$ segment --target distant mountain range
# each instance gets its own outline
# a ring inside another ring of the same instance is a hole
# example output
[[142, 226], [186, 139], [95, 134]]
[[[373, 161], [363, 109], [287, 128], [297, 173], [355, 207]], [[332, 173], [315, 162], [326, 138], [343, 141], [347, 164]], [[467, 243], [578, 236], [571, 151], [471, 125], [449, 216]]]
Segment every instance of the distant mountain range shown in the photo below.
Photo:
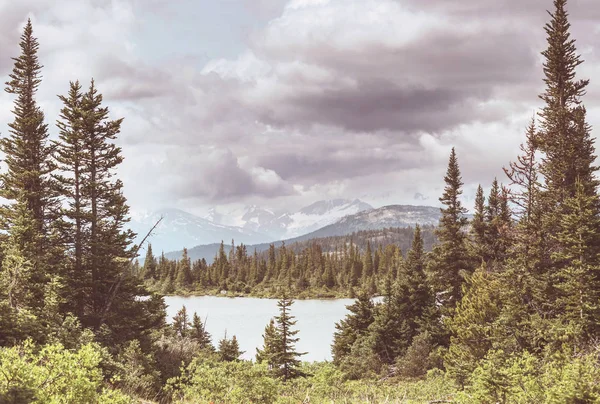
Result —
[[229, 242], [233, 239], [240, 243], [250, 244], [271, 241], [272, 238], [246, 228], [222, 225], [177, 209], [164, 209], [154, 213], [132, 218], [130, 228], [138, 234], [138, 242], [143, 238], [156, 222], [162, 217], [162, 221], [148, 240], [152, 244], [153, 248], [157, 253], [177, 250], [181, 250], [186, 247], [217, 242], [224, 240]]
[[[441, 216], [440, 208], [425, 206], [393, 205], [375, 209], [366, 210], [340, 218], [336, 222], [309, 233], [297, 237], [280, 240], [274, 243], [278, 245], [283, 240], [287, 245], [312, 239], [347, 235], [355, 232], [367, 230], [378, 230], [386, 228], [402, 228], [411, 227], [417, 224], [422, 225], [436, 226]], [[195, 260], [204, 258], [211, 263], [221, 243], [211, 243], [205, 245], [201, 245], [188, 249], [189, 257]], [[247, 244], [249, 252], [255, 250], [260, 252], [268, 249], [270, 242], [265, 243]], [[181, 250], [165, 254], [169, 259], [178, 259], [181, 255]], [[229, 250], [229, 243], [225, 242], [227, 250]], [[236, 240], [236, 245], [243, 243]], [[321, 203], [322, 207], [327, 205]]]
[[370, 205], [357, 199], [353, 200], [336, 199], [316, 202], [293, 213], [284, 212], [277, 214], [270, 210], [255, 206], [251, 206], [237, 212], [221, 213], [212, 208], [206, 216], [201, 217], [176, 209], [165, 209], [149, 214], [134, 216], [130, 224], [131, 229], [138, 233], [138, 242], [162, 215], [163, 220], [150, 239], [153, 249], [158, 252], [180, 250], [185, 247], [224, 242], [229, 244], [233, 238], [236, 243], [257, 244], [298, 237], [334, 223], [346, 216], [374, 209]]

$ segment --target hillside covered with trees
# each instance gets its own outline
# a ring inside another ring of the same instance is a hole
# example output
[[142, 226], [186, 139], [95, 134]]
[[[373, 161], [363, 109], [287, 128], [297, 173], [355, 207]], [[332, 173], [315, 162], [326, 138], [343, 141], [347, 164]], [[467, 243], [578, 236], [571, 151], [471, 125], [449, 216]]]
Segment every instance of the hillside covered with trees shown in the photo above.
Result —
[[[297, 242], [287, 245], [283, 242], [278, 248], [271, 243], [266, 251], [250, 253], [244, 244], [227, 246], [221, 243], [219, 251], [210, 265], [203, 259], [192, 262], [185, 249], [180, 260], [170, 260], [163, 254], [157, 258], [149, 244], [143, 264], [135, 263], [133, 271], [143, 280], [150, 289], [166, 294], [215, 294], [246, 295], [264, 297], [278, 297], [284, 289], [298, 298], [315, 297], [354, 297], [357, 289], [366, 289], [372, 295], [382, 293], [386, 284], [393, 283], [399, 275], [398, 268], [403, 265], [403, 251], [408, 251], [414, 237], [415, 228], [391, 228], [381, 230], [361, 231], [348, 236], [329, 237]], [[434, 228], [430, 226], [417, 230], [423, 236], [425, 249], [430, 251], [435, 241]]]
[[[229, 257], [223, 250], [213, 265], [194, 268], [187, 259], [169, 263], [168, 279], [183, 287], [202, 285], [224, 287], [275, 285], [280, 288], [279, 315], [264, 326], [263, 343], [254, 361], [240, 361], [239, 341], [233, 335], [214, 342], [198, 316], [182, 307], [171, 325], [166, 323], [164, 297], [147, 289], [139, 275], [164, 287], [167, 270], [149, 254], [148, 265], [135, 266], [138, 247], [132, 244], [133, 235], [123, 227], [128, 219], [128, 207], [115, 171], [124, 158], [115, 143], [123, 119], [112, 120], [94, 81], [84, 88], [76, 80], [66, 89], [57, 123], [60, 135], [56, 142], [48, 139], [48, 121], [36, 99], [42, 68], [31, 21], [26, 25], [6, 90], [14, 101], [12, 124], [0, 143], [3, 155], [0, 196], [8, 201], [0, 211], [1, 239], [0, 302], [0, 403], [296, 403], [449, 402], [472, 403], [600, 403], [600, 202], [594, 141], [583, 101], [588, 81], [577, 78], [576, 71], [582, 62], [570, 33], [566, 0], [555, 0], [546, 27], [547, 47], [543, 52], [544, 91], [540, 96], [544, 105], [524, 133], [521, 154], [505, 167], [506, 184], [494, 180], [488, 196], [479, 188], [473, 219], [468, 221], [461, 199], [463, 189], [458, 152], [452, 148], [440, 201], [443, 205], [432, 251], [425, 252], [423, 229], [414, 229], [410, 248], [403, 252], [398, 246], [338, 246], [337, 253], [327, 253], [317, 244], [297, 252], [272, 246], [265, 257], [257, 257], [237, 246]], [[345, 318], [336, 324], [332, 363], [302, 363], [302, 352], [296, 352], [297, 332], [291, 297], [306, 280], [307, 287], [355, 289], [356, 299]], [[370, 297], [376, 292], [383, 294], [383, 302], [375, 305]]]

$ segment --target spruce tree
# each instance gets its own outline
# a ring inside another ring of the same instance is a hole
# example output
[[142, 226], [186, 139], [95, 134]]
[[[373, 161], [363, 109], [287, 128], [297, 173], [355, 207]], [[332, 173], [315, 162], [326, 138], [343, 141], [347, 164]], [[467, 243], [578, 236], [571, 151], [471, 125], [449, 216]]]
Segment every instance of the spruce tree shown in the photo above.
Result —
[[459, 198], [462, 193], [462, 180], [454, 147], [450, 155], [447, 172], [444, 178], [446, 185], [440, 201], [444, 206], [441, 210], [442, 216], [436, 234], [440, 243], [434, 247], [428, 271], [431, 283], [436, 291], [439, 302], [446, 311], [451, 311], [460, 300], [462, 295], [462, 287], [464, 276], [472, 271], [466, 242], [467, 236], [464, 229], [467, 224], [467, 219], [465, 215], [467, 211], [463, 206]]
[[543, 66], [546, 88], [540, 97], [546, 103], [540, 114], [541, 124], [539, 148], [543, 155], [540, 171], [545, 180], [547, 192], [545, 192], [549, 207], [559, 207], [567, 198], [575, 195], [577, 180], [582, 183], [586, 195], [594, 195], [597, 183], [593, 175], [597, 169], [593, 164], [595, 159], [592, 141], [585, 120], [585, 111], [582, 107], [581, 99], [590, 80], [576, 80], [576, 69], [583, 61], [577, 53], [575, 40], [571, 38], [570, 29], [566, 7], [567, 0], [555, 0], [551, 20], [545, 27], [547, 37], [548, 47], [542, 54], [545, 60]]
[[196, 312], [194, 312], [190, 332], [190, 337], [197, 341], [202, 349], [213, 349], [211, 342], [211, 336], [205, 328], [205, 325], [200, 318]]
[[271, 367], [277, 364], [277, 355], [282, 349], [280, 346], [281, 339], [278, 335], [278, 331], [275, 323], [275, 319], [272, 318], [269, 323], [265, 328], [263, 336], [263, 345], [262, 349], [256, 348], [256, 360], [258, 363], [265, 362]]
[[478, 261], [486, 262], [488, 258], [487, 237], [487, 223], [485, 215], [486, 211], [485, 200], [483, 189], [479, 184], [476, 194], [474, 215], [471, 224], [471, 236], [474, 253]]
[[235, 335], [230, 339], [227, 338], [227, 333], [225, 332], [224, 338], [219, 341], [218, 348], [218, 352], [219, 358], [223, 361], [230, 362], [238, 360], [239, 358], [244, 352], [239, 350], [239, 344]]
[[182, 258], [178, 261], [177, 266], [177, 274], [176, 283], [178, 288], [183, 289], [187, 289], [191, 287], [192, 283], [191, 262], [189, 258], [187, 249], [184, 247]]
[[600, 217], [597, 210], [597, 197], [586, 195], [583, 183], [577, 183], [577, 191], [575, 195], [565, 201], [564, 212], [558, 225], [559, 231], [556, 238], [563, 247], [562, 251], [554, 253], [553, 258], [561, 268], [552, 279], [559, 291], [557, 301], [559, 318], [562, 323], [569, 326], [568, 332], [573, 342], [581, 344], [598, 335], [600, 328], [600, 248], [598, 241], [598, 229], [600, 229]]
[[189, 320], [189, 316], [187, 310], [185, 306], [182, 307], [176, 314], [173, 319], [172, 327], [174, 330], [176, 335], [180, 337], [184, 337], [188, 336], [191, 324]]
[[300, 362], [299, 357], [306, 353], [298, 353], [295, 349], [295, 345], [300, 339], [294, 336], [300, 331], [291, 329], [296, 324], [296, 320], [290, 313], [290, 308], [293, 304], [293, 300], [289, 298], [287, 292], [284, 292], [283, 296], [277, 303], [280, 313], [275, 319], [277, 324], [277, 334], [279, 341], [276, 345], [279, 349], [274, 358], [274, 362], [272, 365], [277, 375], [285, 381], [303, 375], [299, 368]]
[[38, 59], [39, 44], [33, 34], [32, 22], [28, 20], [21, 37], [20, 47], [21, 55], [13, 59], [14, 66], [4, 91], [16, 97], [13, 110], [14, 120], [9, 125], [9, 136], [0, 139], [0, 150], [4, 155], [6, 171], [0, 174], [0, 196], [10, 202], [3, 206], [1, 212], [2, 226], [10, 235], [12, 227], [18, 224], [20, 230], [13, 235], [12, 246], [18, 250], [17, 254], [32, 265], [29, 280], [30, 298], [26, 305], [39, 308], [42, 306], [44, 284], [48, 281], [51, 273], [56, 271], [51, 264], [57, 264], [50, 227], [51, 221], [56, 218], [57, 202], [51, 177], [54, 166], [51, 159], [52, 147], [49, 143], [47, 126], [44, 122], [44, 114], [36, 102], [36, 94], [41, 82], [41, 66]]
[[[103, 98], [98, 92], [93, 79], [88, 90], [82, 97], [82, 127], [85, 151], [83, 160], [84, 170], [84, 185], [82, 191], [89, 205], [88, 223], [89, 227], [89, 251], [86, 258], [90, 279], [90, 312], [84, 319], [84, 324], [96, 328], [100, 326], [101, 321], [123, 321], [123, 313], [117, 314], [120, 299], [125, 305], [134, 299], [131, 288], [136, 288], [137, 282], [128, 278], [126, 274], [129, 263], [133, 256], [132, 241], [135, 235], [132, 231], [124, 229], [129, 220], [129, 208], [122, 192], [123, 184], [119, 179], [114, 180], [115, 170], [123, 160], [121, 149], [113, 143], [119, 133], [123, 119], [109, 120], [109, 109], [102, 106]], [[113, 296], [122, 278], [127, 278], [127, 282], [121, 287], [117, 296]]]
[[86, 203], [83, 187], [86, 180], [84, 162], [86, 150], [85, 139], [82, 129], [83, 122], [81, 85], [78, 81], [70, 83], [70, 88], [67, 96], [58, 96], [63, 104], [57, 126], [59, 130], [59, 142], [55, 143], [55, 159], [59, 172], [55, 174], [56, 185], [65, 203], [62, 209], [62, 219], [60, 223], [60, 227], [63, 244], [69, 251], [69, 259], [66, 271], [67, 279], [67, 289], [71, 295], [67, 299], [71, 310], [80, 318], [84, 317], [86, 301], [88, 297], [86, 291], [89, 286], [89, 280], [84, 263], [85, 257], [85, 250], [89, 243], [86, 224], [89, 213], [89, 207]]
[[366, 335], [369, 327], [374, 322], [374, 304], [367, 292], [361, 289], [354, 304], [345, 307], [349, 312], [346, 317], [335, 325], [336, 330], [334, 334], [334, 340], [332, 346], [332, 352], [333, 360], [336, 365], [340, 364], [344, 357], [350, 354], [352, 346], [361, 335]]
[[157, 279], [157, 262], [153, 252], [151, 244], [148, 244], [147, 250], [142, 270], [143, 275], [144, 279], [150, 279], [154, 280]]

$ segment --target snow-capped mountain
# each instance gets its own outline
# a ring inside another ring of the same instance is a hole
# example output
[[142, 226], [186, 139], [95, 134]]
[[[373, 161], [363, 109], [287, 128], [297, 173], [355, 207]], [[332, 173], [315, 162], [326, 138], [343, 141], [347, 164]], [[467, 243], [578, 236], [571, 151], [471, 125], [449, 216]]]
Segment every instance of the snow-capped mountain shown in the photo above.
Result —
[[159, 218], [163, 215], [163, 220], [149, 240], [155, 251], [177, 251], [185, 247], [189, 248], [200, 245], [224, 242], [228, 245], [233, 238], [236, 244], [243, 243], [249, 245], [271, 242], [276, 240], [289, 239], [301, 236], [336, 222], [346, 216], [373, 209], [371, 206], [359, 200], [349, 200], [338, 199], [316, 202], [293, 213], [283, 212], [276, 213], [268, 209], [257, 206], [249, 206], [242, 210], [231, 212], [222, 212], [217, 208], [211, 208], [203, 218], [177, 209], [165, 209], [149, 214], [138, 214], [133, 217], [130, 226], [138, 235], [138, 243]]
[[311, 232], [320, 228], [336, 222], [343, 217], [364, 211], [374, 209], [370, 205], [359, 200], [334, 199], [330, 200], [319, 201], [305, 207], [294, 213], [284, 212], [277, 214], [270, 210], [254, 206], [249, 206], [237, 222], [239, 226], [263, 234], [267, 235], [274, 239], [285, 239], [297, 237]]
[[164, 218], [148, 240], [152, 244], [154, 252], [180, 250], [184, 247], [190, 248], [202, 244], [219, 243], [223, 241], [229, 244], [233, 238], [236, 243], [252, 244], [273, 241], [271, 237], [259, 233], [247, 228], [223, 225], [210, 220], [206, 217], [204, 218], [176, 209], [164, 209], [153, 213], [134, 216], [130, 224], [130, 228], [137, 233], [139, 242], [159, 219]]
[[[327, 237], [342, 236], [365, 230], [380, 230], [386, 228], [399, 228], [412, 227], [418, 224], [424, 226], [428, 225], [437, 226], [441, 216], [440, 207], [400, 205], [391, 205], [375, 209], [365, 210], [342, 217], [335, 222], [320, 228], [312, 232], [306, 233], [298, 237], [280, 238], [289, 246], [296, 242], [300, 242]], [[200, 245], [189, 250], [189, 254], [192, 259], [206, 258], [210, 263], [219, 247], [218, 243], [210, 245]], [[324, 209], [328, 206], [319, 202], [302, 210], [302, 214], [308, 216], [315, 215], [321, 212], [328, 212], [332, 209]], [[248, 245], [248, 250], [267, 251], [270, 243]], [[166, 255], [172, 259], [178, 259], [181, 255], [181, 251]], [[274, 245], [279, 245], [282, 241], [276, 241]], [[343, 206], [334, 202], [334, 206]]]
[[310, 237], [312, 238], [344, 235], [363, 230], [374, 230], [392, 227], [398, 227], [402, 228], [417, 225], [430, 225], [437, 226], [441, 215], [440, 208], [428, 206], [396, 205], [392, 205], [361, 212], [356, 214], [345, 216], [335, 223], [323, 227], [312, 233], [308, 234], [301, 238]]

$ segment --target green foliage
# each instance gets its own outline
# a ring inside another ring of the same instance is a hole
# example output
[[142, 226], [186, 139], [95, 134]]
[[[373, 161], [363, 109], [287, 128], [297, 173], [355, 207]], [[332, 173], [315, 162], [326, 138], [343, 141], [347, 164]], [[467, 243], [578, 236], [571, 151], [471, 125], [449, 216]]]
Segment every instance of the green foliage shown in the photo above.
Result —
[[270, 404], [275, 403], [278, 395], [278, 382], [272, 378], [266, 364], [259, 365], [243, 361], [221, 362], [199, 359], [194, 359], [186, 368], [182, 376], [168, 381], [179, 402], [190, 403], [246, 403], [250, 402]]
[[431, 284], [445, 312], [450, 314], [462, 297], [462, 287], [465, 275], [472, 271], [472, 266], [467, 246], [467, 235], [464, 229], [467, 224], [466, 211], [459, 198], [462, 193], [462, 180], [455, 149], [453, 148], [450, 155], [447, 172], [444, 180], [446, 184], [440, 202], [445, 206], [441, 210], [442, 216], [436, 233], [440, 243], [434, 247], [433, 254], [428, 266], [428, 273]]
[[544, 360], [525, 352], [520, 355], [508, 355], [502, 351], [491, 351], [475, 370], [470, 378], [468, 387], [459, 396], [459, 402], [494, 403], [498, 402], [509, 403], [600, 403], [600, 387], [597, 382], [600, 372], [600, 366], [597, 355], [590, 354], [577, 357], [572, 357], [560, 355]]
[[66, 350], [59, 344], [43, 346], [37, 353], [30, 341], [11, 348], [0, 348], [0, 373], [4, 376], [0, 381], [0, 402], [7, 403], [20, 403], [24, 402], [43, 403], [127, 403], [133, 402], [121, 393], [115, 391], [111, 391], [104, 386], [102, 373], [98, 366], [101, 360], [101, 356], [98, 345], [88, 344], [75, 351]]
[[336, 329], [332, 346], [332, 354], [334, 363], [339, 364], [350, 352], [353, 345], [359, 337], [366, 334], [369, 327], [374, 322], [374, 306], [373, 302], [369, 296], [365, 291], [361, 291], [353, 304], [345, 307], [349, 312], [345, 318], [335, 325]]
[[470, 277], [466, 293], [456, 309], [455, 316], [448, 320], [448, 326], [452, 333], [450, 346], [445, 362], [445, 366], [449, 371], [460, 383], [464, 382], [492, 347], [497, 327], [496, 321], [500, 313], [500, 295], [501, 285], [492, 272], [488, 272], [485, 265], [480, 268]]
[[221, 361], [229, 362], [238, 360], [239, 358], [244, 352], [239, 350], [239, 344], [237, 339], [235, 335], [230, 339], [228, 339], [226, 333], [224, 338], [219, 341], [217, 353]]

